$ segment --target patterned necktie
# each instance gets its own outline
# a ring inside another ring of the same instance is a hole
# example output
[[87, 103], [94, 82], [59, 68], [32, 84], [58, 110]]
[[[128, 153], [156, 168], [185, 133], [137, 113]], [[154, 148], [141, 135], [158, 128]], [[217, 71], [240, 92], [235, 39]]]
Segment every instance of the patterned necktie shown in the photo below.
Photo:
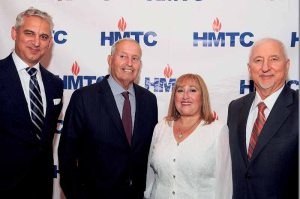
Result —
[[31, 115], [31, 119], [35, 129], [34, 130], [38, 139], [41, 139], [41, 134], [44, 122], [43, 104], [39, 85], [36, 77], [37, 71], [38, 70], [32, 67], [27, 67], [29, 68], [26, 68], [27, 73], [31, 76], [29, 85], [30, 91], [30, 99]]
[[255, 147], [259, 136], [262, 129], [265, 123], [266, 119], [264, 113], [264, 111], [267, 107], [264, 102], [260, 102], [258, 105], [258, 114], [254, 124], [250, 139], [250, 141], [248, 149], [248, 160], [252, 159], [251, 158]]
[[129, 97], [129, 93], [126, 91], [127, 92], [123, 92], [122, 94], [124, 98], [124, 102], [122, 116], [122, 121], [123, 125], [126, 135], [127, 139], [129, 143], [130, 144], [131, 144], [132, 130], [132, 124], [131, 109]]

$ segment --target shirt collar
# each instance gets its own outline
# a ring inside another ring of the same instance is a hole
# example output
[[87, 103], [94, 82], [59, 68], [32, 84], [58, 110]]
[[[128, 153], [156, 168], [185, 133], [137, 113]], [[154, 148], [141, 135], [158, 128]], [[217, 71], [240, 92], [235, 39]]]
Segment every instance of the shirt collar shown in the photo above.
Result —
[[[17, 71], [20, 71], [26, 69], [28, 67], [30, 67], [15, 53], [17, 52], [13, 51], [12, 56], [14, 62], [16, 66]], [[40, 68], [39, 67], [39, 63], [38, 63], [33, 66], [33, 67], [37, 69], [38, 72]]]
[[[114, 96], [122, 93], [126, 91], [123, 87], [116, 82], [114, 78], [110, 75], [108, 78], [108, 82], [111, 87], [112, 91]], [[130, 93], [128, 94], [134, 95], [134, 90], [133, 85], [132, 83], [129, 87], [129, 89], [127, 91]]]
[[282, 87], [263, 100], [261, 98], [257, 91], [255, 97], [255, 98], [252, 105], [252, 110], [253, 110], [257, 107], [258, 103], [263, 102], [264, 102], [268, 109], [271, 110], [280, 94], [284, 87], [284, 84]]

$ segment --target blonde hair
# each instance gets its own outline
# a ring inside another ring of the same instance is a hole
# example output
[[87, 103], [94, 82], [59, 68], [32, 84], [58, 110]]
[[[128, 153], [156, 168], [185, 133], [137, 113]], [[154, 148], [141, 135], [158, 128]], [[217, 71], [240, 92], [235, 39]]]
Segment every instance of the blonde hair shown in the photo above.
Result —
[[179, 119], [181, 115], [180, 114], [176, 108], [175, 103], [175, 95], [178, 88], [181, 83], [185, 81], [191, 81], [195, 83], [196, 83], [196, 88], [197, 86], [200, 90], [201, 94], [201, 104], [200, 115], [201, 119], [206, 123], [204, 124], [209, 124], [215, 120], [214, 117], [213, 112], [212, 112], [210, 103], [208, 90], [206, 85], [204, 81], [200, 75], [196, 74], [192, 74], [188, 73], [189, 74], [184, 74], [179, 77], [176, 81], [175, 85], [172, 91], [171, 97], [169, 105], [168, 113], [165, 119], [170, 125], [171, 121], [175, 121]]

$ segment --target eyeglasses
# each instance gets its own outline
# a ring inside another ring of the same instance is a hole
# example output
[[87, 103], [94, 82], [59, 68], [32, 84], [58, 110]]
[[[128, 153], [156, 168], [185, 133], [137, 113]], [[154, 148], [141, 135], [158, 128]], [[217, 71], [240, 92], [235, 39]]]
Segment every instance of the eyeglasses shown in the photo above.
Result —
[[116, 54], [115, 56], [119, 58], [120, 60], [124, 61], [128, 61], [130, 59], [132, 63], [136, 64], [134, 63], [140, 63], [141, 60], [139, 56], [132, 56], [130, 57], [124, 54]]

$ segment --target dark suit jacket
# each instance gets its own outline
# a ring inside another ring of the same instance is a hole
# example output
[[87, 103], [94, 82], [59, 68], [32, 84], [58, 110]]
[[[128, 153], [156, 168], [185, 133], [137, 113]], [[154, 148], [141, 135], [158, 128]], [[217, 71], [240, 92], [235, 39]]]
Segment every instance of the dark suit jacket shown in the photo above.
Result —
[[53, 136], [56, 130], [57, 120], [62, 107], [62, 103], [54, 106], [53, 99], [62, 98], [63, 92], [63, 81], [49, 72], [41, 66], [40, 69], [45, 90], [47, 105], [44, 127], [42, 131], [42, 137], [39, 141], [33, 131], [33, 126], [25, 97], [19, 76], [11, 55], [8, 57], [0, 61], [0, 160], [0, 198], [22, 198], [41, 199], [52, 198], [53, 166], [53, 161], [52, 144]]
[[257, 143], [251, 160], [247, 161], [246, 142], [246, 125], [249, 112], [252, 103], [255, 97], [255, 93], [251, 93], [239, 99], [232, 101], [229, 106], [228, 117], [228, 122], [233, 173], [233, 199], [298, 199], [298, 158], [299, 116], [299, 100], [297, 92], [285, 86], [274, 105], [266, 122], [262, 130]]
[[63, 129], [60, 140], [58, 152], [59, 157], [60, 177], [60, 184], [65, 194], [68, 199], [81, 198], [99, 198], [108, 199], [121, 198], [126, 199], [143, 198], [143, 192], [145, 187], [148, 153], [154, 128], [158, 120], [157, 101], [155, 95], [149, 91], [135, 84], [134, 86], [136, 101], [136, 109], [133, 134], [132, 139], [132, 145], [130, 146], [127, 140], [123, 127], [121, 118], [113, 95], [106, 76], [101, 82], [76, 90], [73, 94], [66, 112]]

